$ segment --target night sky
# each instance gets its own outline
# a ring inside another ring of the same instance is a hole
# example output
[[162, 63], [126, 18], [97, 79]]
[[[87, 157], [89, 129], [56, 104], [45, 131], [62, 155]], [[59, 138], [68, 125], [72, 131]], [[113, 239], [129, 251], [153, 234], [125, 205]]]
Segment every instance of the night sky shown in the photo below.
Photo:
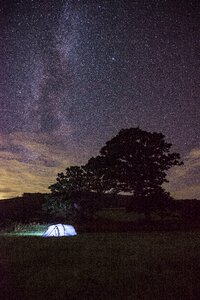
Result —
[[164, 186], [176, 198], [200, 198], [200, 71], [200, 1], [185, 0], [179, 1], [160, 0], [131, 0], [47, 0], [2, 0], [1, 5], [1, 47], [0, 54], [1, 60], [0, 77], [1, 81], [0, 102], [0, 199], [9, 198], [27, 192], [46, 192], [49, 185], [55, 182], [56, 175], [68, 166], [84, 164], [91, 156], [95, 156], [106, 141], [115, 136], [121, 128], [139, 127], [143, 130], [161, 132], [166, 136], [166, 141], [173, 143], [172, 150], [180, 153], [185, 165], [180, 167], [173, 168], [168, 175], [170, 182]]

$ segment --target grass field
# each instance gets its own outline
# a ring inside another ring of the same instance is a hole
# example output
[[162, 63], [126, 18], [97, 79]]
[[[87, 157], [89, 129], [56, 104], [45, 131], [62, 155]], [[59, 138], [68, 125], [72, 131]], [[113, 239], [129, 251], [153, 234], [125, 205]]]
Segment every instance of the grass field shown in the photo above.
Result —
[[60, 300], [65, 299], [130, 299], [153, 300], [164, 299], [168, 300], [175, 299], [183, 300], [200, 299], [200, 231], [195, 232], [147, 233], [101, 233], [81, 234], [75, 237], [67, 238], [47, 238], [28, 236], [0, 235], [0, 249], [1, 257], [0, 262], [1, 272], [0, 276], [1, 284], [0, 290], [3, 299], [17, 299], [21, 300], [32, 299]]

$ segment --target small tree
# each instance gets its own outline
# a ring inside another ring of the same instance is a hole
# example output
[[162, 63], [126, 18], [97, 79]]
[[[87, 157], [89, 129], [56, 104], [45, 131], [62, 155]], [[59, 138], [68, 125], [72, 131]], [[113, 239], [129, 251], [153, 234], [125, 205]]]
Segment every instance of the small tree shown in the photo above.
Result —
[[67, 168], [65, 174], [63, 172], [58, 174], [56, 179], [56, 183], [48, 187], [51, 191], [51, 194], [47, 197], [47, 201], [44, 208], [51, 216], [56, 216], [61, 218], [62, 220], [64, 216], [67, 221], [71, 221], [77, 219], [80, 212], [80, 208], [79, 205], [81, 193], [87, 189], [86, 184], [85, 172], [82, 167], [76, 166], [72, 166]]
[[92, 197], [89, 192], [90, 191], [90, 187], [88, 179], [89, 177], [85, 167], [81, 166], [72, 166], [67, 168], [65, 173], [58, 173], [55, 184], [52, 184], [49, 188], [51, 191], [51, 195], [48, 197], [46, 205], [46, 210], [52, 215], [62, 216], [65, 215], [66, 219], [70, 221], [88, 217], [93, 215], [95, 210], [96, 210], [97, 202], [95, 201], [95, 197]]
[[73, 193], [77, 192], [81, 192], [87, 190], [87, 182], [86, 173], [83, 167], [77, 166], [72, 166], [67, 168], [65, 174], [62, 172], [63, 173], [58, 173], [56, 180], [57, 182], [49, 187], [50, 191], [51, 189], [52, 194], [65, 194], [70, 195]]
[[47, 215], [51, 217], [54, 221], [59, 220], [60, 222], [63, 221], [67, 220], [69, 222], [73, 221], [75, 218], [75, 210], [72, 203], [71, 198], [68, 198], [68, 196], [63, 194], [51, 194], [47, 196], [46, 197], [46, 201], [44, 205], [43, 204], [43, 209], [47, 214]]

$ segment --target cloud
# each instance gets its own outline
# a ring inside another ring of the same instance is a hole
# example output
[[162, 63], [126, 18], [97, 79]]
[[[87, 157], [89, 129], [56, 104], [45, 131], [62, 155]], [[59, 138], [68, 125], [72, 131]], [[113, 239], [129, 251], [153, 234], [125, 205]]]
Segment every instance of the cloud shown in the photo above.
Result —
[[200, 149], [195, 148], [190, 151], [189, 155], [185, 156], [184, 160], [184, 164], [181, 168], [179, 167], [175, 168], [174, 171], [174, 175], [177, 177], [185, 177], [189, 175], [194, 171], [196, 171], [199, 167], [200, 169]]
[[196, 185], [194, 185], [186, 186], [182, 188], [178, 189], [173, 192], [175, 200], [176, 199], [199, 199], [200, 201], [200, 185], [198, 184]]
[[188, 157], [191, 158], [195, 159], [199, 159], [200, 157], [200, 149], [192, 149]]
[[166, 189], [170, 191], [175, 198], [195, 198], [200, 199], [200, 148], [195, 148], [190, 151], [188, 155], [187, 155], [183, 158], [184, 164], [183, 166], [175, 167], [169, 172], [169, 177], [168, 175], [169, 183], [165, 185]]
[[12, 193], [17, 191], [10, 188], [0, 188], [0, 193]]
[[65, 170], [68, 166], [79, 163], [75, 161], [73, 147], [69, 147], [66, 149], [60, 142], [60, 137], [53, 136], [48, 136], [43, 134], [19, 133], [14, 133], [9, 135], [0, 135], [0, 162], [1, 168], [0, 187], [0, 199], [4, 199], [21, 195], [25, 192], [47, 192], [49, 185], [55, 182], [57, 173]]

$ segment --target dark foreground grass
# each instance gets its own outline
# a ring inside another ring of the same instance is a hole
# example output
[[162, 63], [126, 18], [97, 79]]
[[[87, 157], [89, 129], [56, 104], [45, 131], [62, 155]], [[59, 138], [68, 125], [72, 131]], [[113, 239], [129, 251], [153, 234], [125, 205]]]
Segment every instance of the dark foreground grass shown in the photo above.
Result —
[[2, 299], [17, 299], [21, 300], [32, 299], [43, 299], [47, 300], [60, 299], [88, 299], [128, 299], [155, 300], [164, 299], [168, 300], [175, 299], [183, 300], [200, 299], [200, 231], [195, 232], [152, 233], [141, 233], [127, 234], [123, 233], [93, 234], [82, 234], [76, 237], [66, 238], [48, 238], [21, 236], [0, 236], [1, 256], [1, 272], [0, 276], [1, 284], [0, 290]]

